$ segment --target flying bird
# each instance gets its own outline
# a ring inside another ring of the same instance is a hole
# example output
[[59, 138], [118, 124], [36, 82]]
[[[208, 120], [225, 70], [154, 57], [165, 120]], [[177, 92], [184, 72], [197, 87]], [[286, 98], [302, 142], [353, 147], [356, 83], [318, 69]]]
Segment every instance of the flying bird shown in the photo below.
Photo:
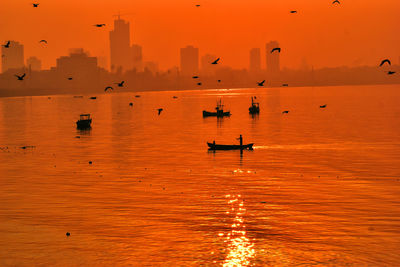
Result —
[[41, 40], [40, 39], [39, 43], [43, 43], [48, 44], [47, 40], [43, 40], [45, 39]]
[[106, 24], [94, 24], [93, 26], [100, 28], [106, 26]]
[[114, 83], [118, 85], [118, 87], [123, 87], [125, 81], [121, 81], [120, 83]]
[[222, 80], [218, 79], [217, 82], [220, 83], [221, 81]]
[[289, 12], [292, 14], [297, 13], [297, 11], [295, 10], [293, 10]]
[[70, 80], [74, 79], [71, 77], [66, 78], [69, 80]]
[[287, 110], [286, 110], [282, 112], [282, 114], [286, 114], [290, 112]]
[[326, 108], [327, 105], [325, 103], [324, 105], [320, 105], [320, 108]]
[[380, 66], [380, 67], [386, 63], [389, 63], [387, 64], [391, 65], [391, 61], [389, 59], [385, 59], [383, 60], [382, 60], [379, 66]]
[[32, 3], [32, 5], [35, 9], [36, 8], [38, 7], [40, 3]]
[[111, 90], [113, 90], [113, 87], [109, 86], [105, 88], [104, 91], [106, 91], [110, 89]]
[[9, 48], [11, 43], [11, 41], [7, 41], [5, 45], [3, 45], [5, 48]]
[[163, 110], [163, 108], [156, 109], [158, 110], [158, 115], [160, 115]]
[[340, 1], [336, 0], [331, 3], [333, 4], [340, 4]]
[[273, 48], [270, 53], [274, 53], [272, 52], [277, 51], [280, 53], [281, 52], [281, 48], [277, 47], [278, 48]]
[[131, 102], [130, 101], [129, 106], [133, 106], [133, 103]]
[[22, 74], [24, 75], [18, 76], [20, 75], [15, 75], [18, 79], [19, 80], [21, 81], [24, 80], [24, 79], [26, 75], [26, 73]]
[[218, 58], [215, 60], [210, 64], [214, 64], [215, 65], [219, 63], [217, 62], [221, 59], [219, 58]]
[[199, 76], [192, 76], [193, 79], [195, 79], [199, 78]]
[[200, 82], [198, 83], [196, 84], [200, 86], [203, 84]]
[[194, 6], [199, 7], [200, 7], [200, 4], [197, 4]]
[[258, 86], [264, 86], [265, 80], [264, 80], [260, 82], [257, 82]]
[[394, 71], [388, 71], [387, 74], [390, 75], [397, 73]]

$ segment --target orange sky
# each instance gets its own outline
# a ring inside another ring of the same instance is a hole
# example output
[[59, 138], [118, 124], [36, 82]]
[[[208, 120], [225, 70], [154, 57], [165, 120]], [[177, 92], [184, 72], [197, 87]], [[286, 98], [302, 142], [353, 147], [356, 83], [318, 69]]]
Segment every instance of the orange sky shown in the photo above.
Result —
[[[282, 50], [281, 57], [282, 67], [297, 68], [304, 57], [314, 67], [375, 64], [383, 58], [391, 58], [394, 63], [398, 63], [400, 52], [400, 37], [398, 28], [400, 24], [400, 0], [340, 0], [342, 4], [338, 6], [332, 5], [330, 0], [191, 0], [148, 0], [144, 1], [120, 0], [41, 0], [39, 8], [32, 8], [32, 0], [2, 0], [0, 11], [0, 41], [13, 40], [22, 42], [25, 46], [25, 58], [35, 55], [42, 59], [45, 68], [55, 65], [55, 58], [68, 53], [68, 47], [82, 47], [88, 50], [95, 56], [109, 56], [108, 32], [112, 29], [113, 13], [129, 14], [123, 17], [131, 22], [132, 41], [143, 46], [144, 59], [158, 61], [162, 70], [179, 64], [179, 48], [191, 44], [200, 48], [200, 55], [211, 53], [222, 57], [221, 63], [237, 68], [248, 67], [248, 51], [253, 47], [262, 47], [263, 65], [265, 65], [264, 52], [265, 43], [271, 40], [279, 40]], [[107, 23], [107, 28], [96, 28], [91, 25], [97, 23]], [[40, 39], [46, 39], [49, 43], [46, 48], [39, 44]], [[292, 9], [298, 10], [298, 14], [289, 14]], [[200, 9], [195, 7], [195, 3], [201, 3]]]

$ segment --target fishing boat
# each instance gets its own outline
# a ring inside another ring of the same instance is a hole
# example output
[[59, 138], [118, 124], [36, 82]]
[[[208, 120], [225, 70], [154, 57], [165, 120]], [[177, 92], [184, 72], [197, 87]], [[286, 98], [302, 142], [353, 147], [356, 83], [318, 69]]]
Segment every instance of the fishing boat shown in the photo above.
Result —
[[79, 129], [86, 129], [91, 128], [91, 124], [92, 120], [90, 117], [90, 114], [81, 114], [80, 117], [80, 119], [76, 122], [78, 130]]
[[216, 112], [211, 112], [203, 110], [203, 117], [213, 116], [220, 117], [229, 116], [231, 115], [230, 111], [225, 111], [224, 113], [223, 106], [221, 99], [219, 102], [217, 102]]
[[244, 150], [246, 149], [253, 150], [253, 143], [242, 145], [226, 145], [211, 143], [207, 142], [207, 144], [209, 148], [209, 150]]
[[254, 102], [254, 100], [252, 96], [251, 98], [251, 102], [252, 100], [251, 107], [249, 107], [249, 113], [253, 115], [255, 114], [259, 114], [259, 104], [258, 102]]

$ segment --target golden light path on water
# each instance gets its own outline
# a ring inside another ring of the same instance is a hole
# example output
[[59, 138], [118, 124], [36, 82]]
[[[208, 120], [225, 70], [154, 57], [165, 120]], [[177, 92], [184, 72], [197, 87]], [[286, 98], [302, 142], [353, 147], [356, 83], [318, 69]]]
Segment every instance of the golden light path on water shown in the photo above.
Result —
[[[246, 210], [244, 206], [244, 202], [241, 198], [241, 195], [226, 195], [230, 208], [227, 214], [232, 214], [235, 216], [231, 225], [231, 231], [226, 235], [224, 243], [227, 243], [227, 255], [222, 266], [226, 267], [235, 266], [247, 266], [251, 265], [251, 261], [255, 255], [254, 243], [246, 236], [246, 227], [244, 217]], [[223, 236], [225, 233], [219, 233], [219, 236]]]

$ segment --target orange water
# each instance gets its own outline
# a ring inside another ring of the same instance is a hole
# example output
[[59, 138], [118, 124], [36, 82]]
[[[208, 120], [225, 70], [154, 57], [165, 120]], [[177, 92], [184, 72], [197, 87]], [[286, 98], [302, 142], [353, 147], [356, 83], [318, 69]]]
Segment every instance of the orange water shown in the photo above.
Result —
[[[98, 100], [68, 96], [0, 98], [0, 266], [239, 266], [348, 265], [381, 265], [392, 266], [400, 264], [400, 123], [399, 86], [360, 86], [348, 87], [258, 89], [141, 93], [140, 99], [129, 93], [98, 94]], [[229, 144], [237, 143], [238, 134], [243, 134], [244, 143], [255, 143], [255, 151], [219, 151], [212, 153], [207, 151], [206, 141]], [[202, 109], [212, 110], [220, 96], [232, 115], [229, 119], [202, 118]], [[90, 113], [93, 118], [93, 130], [86, 132], [76, 131], [75, 122], [81, 113]], [[254, 94], [260, 103], [260, 116], [253, 118], [247, 112]], [[161, 107], [165, 109], [158, 117], [156, 109]], [[318, 107], [327, 103], [325, 110]]]

